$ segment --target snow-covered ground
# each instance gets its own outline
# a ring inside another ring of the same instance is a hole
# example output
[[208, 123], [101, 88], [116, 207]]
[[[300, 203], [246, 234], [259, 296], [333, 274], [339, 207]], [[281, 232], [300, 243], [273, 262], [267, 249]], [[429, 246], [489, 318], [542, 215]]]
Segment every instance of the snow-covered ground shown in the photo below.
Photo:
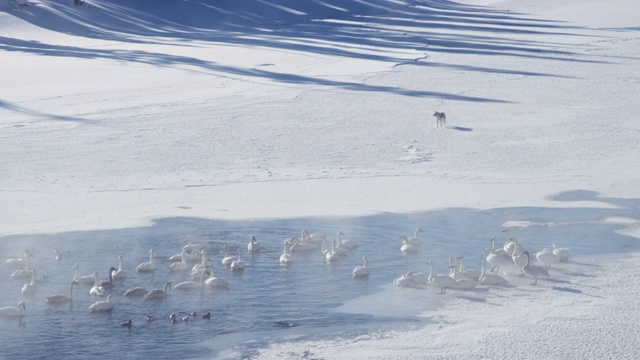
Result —
[[[612, 225], [611, 235], [640, 239], [640, 121], [640, 11], [633, 0], [589, 1], [368, 1], [215, 1], [156, 2], [152, 1], [87, 1], [84, 6], [70, 6], [71, 1], [37, 0], [15, 9], [15, 2], [0, 2], [0, 210], [1, 236], [147, 226], [159, 218], [186, 217], [228, 220], [351, 217], [389, 213], [407, 214], [459, 208], [482, 211], [524, 206], [539, 209], [529, 218], [511, 218], [492, 225], [528, 228], [558, 225], [545, 217], [554, 209], [573, 209], [574, 223]], [[503, 293], [488, 293], [481, 298], [455, 297], [436, 313], [422, 314], [438, 323], [406, 332], [379, 333], [352, 339], [280, 342], [260, 351], [258, 358], [576, 358], [632, 358], [640, 352], [637, 332], [632, 329], [640, 318], [635, 294], [639, 294], [637, 246], [610, 249], [606, 238], [591, 247], [601, 250], [575, 254], [575, 261], [552, 281], [531, 288], [526, 282]], [[579, 209], [617, 209], [618, 216], [597, 218]], [[447, 128], [435, 128], [434, 110], [447, 113]], [[460, 220], [460, 225], [473, 233], [474, 224]], [[579, 242], [578, 235], [569, 233], [566, 243]]]

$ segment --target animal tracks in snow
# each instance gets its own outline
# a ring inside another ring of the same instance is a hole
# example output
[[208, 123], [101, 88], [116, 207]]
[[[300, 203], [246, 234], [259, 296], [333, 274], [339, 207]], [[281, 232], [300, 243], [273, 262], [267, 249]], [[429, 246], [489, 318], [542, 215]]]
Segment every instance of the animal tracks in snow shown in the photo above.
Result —
[[410, 163], [419, 163], [426, 162], [432, 160], [433, 156], [432, 152], [426, 152], [425, 150], [421, 149], [417, 146], [415, 140], [411, 145], [405, 146], [402, 149], [403, 155], [399, 157], [399, 160], [406, 161]]

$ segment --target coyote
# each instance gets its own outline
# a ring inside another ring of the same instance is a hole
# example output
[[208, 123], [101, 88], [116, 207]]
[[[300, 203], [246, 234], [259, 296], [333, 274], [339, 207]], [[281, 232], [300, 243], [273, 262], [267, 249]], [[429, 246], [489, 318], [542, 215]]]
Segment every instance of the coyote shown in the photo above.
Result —
[[446, 116], [444, 112], [438, 112], [436, 111], [433, 116], [435, 116], [437, 121], [437, 127], [441, 127], [439, 126], [445, 127], [446, 125]]

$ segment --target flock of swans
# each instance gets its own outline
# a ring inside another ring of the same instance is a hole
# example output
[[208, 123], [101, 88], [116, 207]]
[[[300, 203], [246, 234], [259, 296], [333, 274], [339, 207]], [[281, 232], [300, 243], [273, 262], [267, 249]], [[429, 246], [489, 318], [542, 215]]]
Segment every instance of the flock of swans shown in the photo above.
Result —
[[[518, 270], [520, 275], [534, 278], [535, 286], [539, 277], [549, 277], [548, 271], [552, 265], [569, 261], [569, 249], [554, 246], [535, 252], [535, 259], [544, 266], [534, 265], [530, 254], [515, 237], [509, 235], [503, 247], [497, 247], [495, 238], [491, 239], [493, 247], [485, 249], [485, 257], [480, 264], [481, 270], [466, 268], [463, 256], [449, 258], [449, 274], [439, 274], [434, 271], [434, 262], [430, 260], [428, 275], [418, 271], [407, 272], [393, 281], [395, 286], [403, 287], [432, 286], [444, 293], [449, 289], [471, 289], [479, 285], [501, 286], [509, 283], [500, 273], [500, 268], [510, 267]], [[168, 271], [190, 274], [192, 279], [175, 284], [167, 281], [163, 288], [152, 289], [136, 286], [128, 289], [121, 295], [127, 297], [143, 297], [147, 299], [162, 299], [167, 297], [172, 289], [185, 290], [196, 290], [206, 288], [229, 288], [228, 282], [216, 276], [213, 263], [207, 254], [204, 246], [192, 243], [188, 238], [183, 244], [180, 253], [169, 257]], [[51, 304], [61, 304], [73, 302], [73, 288], [82, 285], [91, 286], [88, 293], [96, 298], [96, 302], [89, 306], [89, 312], [100, 312], [111, 311], [114, 307], [113, 297], [114, 281], [124, 281], [126, 273], [123, 263], [123, 255], [118, 256], [119, 267], [109, 267], [108, 280], [100, 280], [97, 271], [88, 276], [80, 276], [80, 268], [78, 263], [74, 264], [75, 275], [69, 283], [68, 294], [56, 294], [44, 297], [45, 302]], [[358, 241], [345, 238], [344, 232], [339, 231], [328, 247], [327, 237], [323, 234], [312, 234], [303, 229], [300, 238], [294, 236], [283, 241], [283, 251], [279, 258], [279, 263], [283, 266], [288, 266], [294, 263], [294, 253], [313, 251], [319, 247], [324, 260], [330, 263], [345, 257], [348, 251], [359, 246]], [[22, 288], [22, 294], [32, 296], [37, 292], [36, 271], [29, 262], [33, 251], [25, 250], [20, 258], [6, 260], [6, 264], [14, 268], [11, 278], [15, 280], [30, 279]], [[224, 254], [219, 264], [234, 272], [245, 269], [242, 250], [238, 248], [235, 254], [230, 253], [228, 247], [223, 245]], [[420, 236], [422, 229], [417, 228], [412, 238], [402, 235], [400, 249], [401, 253], [414, 253], [419, 251], [422, 243]], [[0, 317], [20, 317], [25, 315], [26, 305], [24, 299], [15, 307], [0, 307]], [[149, 249], [149, 260], [139, 264], [135, 269], [138, 273], [152, 273], [159, 268], [155, 261], [156, 251]], [[368, 258], [365, 254], [362, 258], [363, 264], [353, 269], [352, 275], [355, 279], [369, 276]], [[246, 247], [247, 253], [256, 253], [261, 251], [261, 247], [255, 236], [251, 236]], [[64, 254], [54, 249], [54, 258], [59, 261]], [[171, 322], [178, 321], [173, 313], [170, 318]], [[122, 326], [131, 327], [130, 320]], [[459, 266], [454, 262], [459, 259]]]
[[[538, 277], [549, 277], [548, 271], [552, 265], [567, 262], [569, 258], [569, 248], [558, 248], [555, 243], [549, 248], [545, 248], [535, 253], [535, 259], [544, 266], [533, 265], [530, 252], [526, 250], [518, 240], [507, 231], [508, 236], [506, 241], [502, 247], [497, 247], [495, 236], [491, 239], [492, 247], [484, 250], [485, 258], [480, 262], [481, 270], [465, 268], [464, 256], [456, 257], [460, 262], [458, 268], [453, 257], [449, 257], [449, 271], [448, 275], [438, 274], [434, 271], [434, 264], [432, 260], [428, 262], [430, 271], [428, 275], [415, 271], [407, 272], [394, 280], [394, 285], [402, 287], [416, 287], [420, 285], [429, 285], [439, 289], [441, 293], [445, 293], [447, 289], [468, 290], [480, 285], [504, 286], [510, 283], [499, 274], [501, 268], [509, 267], [518, 271], [520, 275], [534, 278], [533, 285], [537, 285]], [[400, 237], [402, 244], [400, 250], [404, 252], [417, 252], [421, 243], [419, 236], [423, 231], [417, 227], [414, 237], [409, 239], [404, 235]], [[492, 267], [487, 271], [488, 264]]]

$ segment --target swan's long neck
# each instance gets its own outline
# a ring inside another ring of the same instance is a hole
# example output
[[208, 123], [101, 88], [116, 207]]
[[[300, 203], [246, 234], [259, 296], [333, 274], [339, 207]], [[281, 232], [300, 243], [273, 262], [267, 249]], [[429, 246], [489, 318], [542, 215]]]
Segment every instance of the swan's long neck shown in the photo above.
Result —
[[430, 268], [429, 279], [431, 279], [435, 276], [433, 264], [434, 263], [430, 262], [429, 265]]
[[150, 252], [150, 263], [153, 264], [154, 262], [154, 252], [152, 249]]
[[363, 257], [363, 267], [366, 268], [367, 266], [368, 261], [367, 257]]
[[481, 265], [481, 273], [479, 279], [483, 279], [481, 278], [485, 277], [486, 273], [486, 268], [484, 262], [482, 262]]
[[530, 257], [528, 252], [523, 253], [526, 254], [527, 260], [525, 265], [524, 266], [524, 267], [528, 267], [530, 264]]
[[75, 266], [75, 273], [73, 281], [74, 279], [74, 281], [78, 281], [79, 279], [79, 267], [77, 266]]
[[35, 285], [35, 271], [32, 270], [31, 281], [30, 280], [30, 285], [33, 286]]
[[460, 257], [460, 266], [459, 268], [460, 272], [464, 272], [464, 257]]
[[119, 265], [118, 269], [119, 271], [123, 270], [123, 257], [121, 256], [119, 256]]
[[69, 290], [69, 294], [68, 296], [70, 300], [72, 298], [73, 288], [74, 284], [75, 286], [75, 281], [71, 283]]

